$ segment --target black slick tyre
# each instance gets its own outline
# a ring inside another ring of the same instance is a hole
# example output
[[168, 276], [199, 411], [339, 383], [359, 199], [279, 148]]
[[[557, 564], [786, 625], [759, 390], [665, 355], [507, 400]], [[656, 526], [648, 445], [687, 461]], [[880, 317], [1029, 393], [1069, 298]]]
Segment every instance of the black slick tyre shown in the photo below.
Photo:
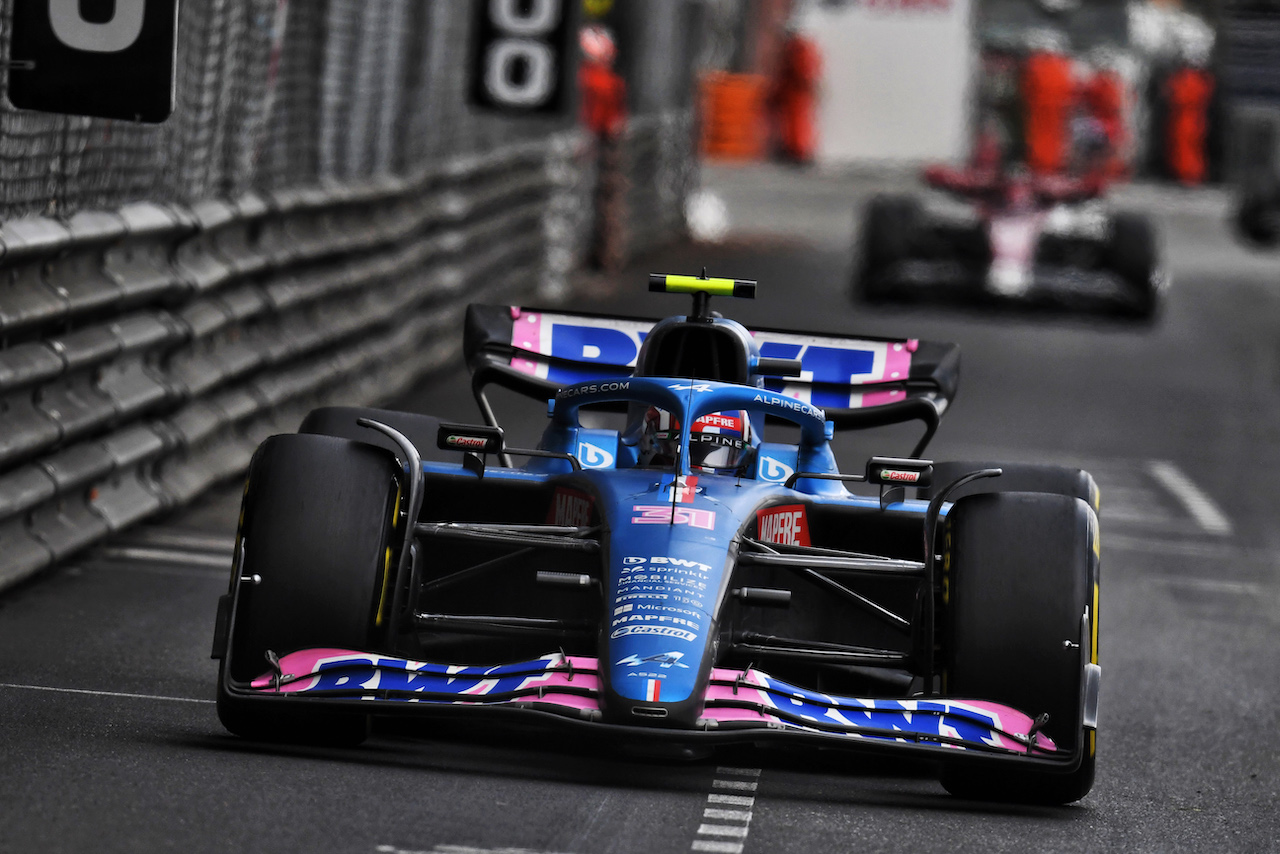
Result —
[[926, 501], [966, 474], [983, 469], [1000, 468], [1003, 473], [998, 477], [977, 479], [960, 487], [948, 495], [948, 500], [956, 501], [963, 496], [995, 492], [1039, 492], [1079, 497], [1097, 513], [1100, 505], [1100, 493], [1096, 483], [1089, 472], [1077, 468], [1029, 463], [1004, 463], [985, 461], [943, 461], [934, 464], [930, 486], [918, 490], [918, 497]]
[[1158, 248], [1154, 229], [1149, 219], [1141, 215], [1128, 212], [1120, 212], [1113, 216], [1106, 251], [1109, 264], [1130, 289], [1132, 311], [1137, 317], [1148, 318], [1154, 316], [1158, 306], [1157, 278]]
[[858, 258], [853, 285], [854, 299], [870, 302], [880, 301], [891, 296], [891, 285], [885, 281], [893, 265], [910, 257], [922, 216], [920, 203], [912, 197], [881, 194], [873, 197], [865, 210], [861, 235], [857, 252]]
[[297, 430], [303, 434], [317, 434], [341, 437], [382, 447], [400, 457], [404, 454], [392, 439], [379, 431], [360, 426], [357, 419], [366, 418], [380, 422], [395, 429], [409, 439], [423, 459], [445, 458], [437, 449], [437, 436], [440, 420], [430, 415], [368, 407], [325, 407], [310, 411]]
[[388, 589], [395, 539], [400, 470], [386, 450], [345, 439], [318, 435], [281, 435], [268, 438], [255, 453], [246, 488], [239, 537], [244, 553], [237, 570], [242, 576], [259, 575], [259, 584], [240, 583], [229, 652], [220, 671], [217, 710], [221, 722], [231, 733], [258, 740], [338, 744], [358, 744], [368, 733], [368, 716], [308, 708], [294, 700], [257, 701], [228, 693], [225, 677], [244, 683], [270, 671], [264, 654], [269, 650], [280, 656], [304, 648], [343, 648], [364, 651], [389, 651]]
[[1034, 718], [1047, 712], [1049, 719], [1043, 730], [1060, 750], [1083, 752], [1079, 766], [1070, 772], [1024, 768], [1009, 763], [981, 765], [958, 763], [943, 767], [942, 783], [951, 794], [972, 799], [1052, 804], [1070, 803], [1087, 795], [1094, 781], [1097, 735], [1085, 725], [1084, 697], [1087, 663], [1096, 664], [1098, 552], [1096, 515], [1084, 502], [1072, 496], [1011, 492], [974, 495], [957, 501], [946, 520], [940, 636], [943, 650], [944, 695], [950, 698], [994, 701], [1017, 709]]
[[1236, 232], [1243, 240], [1257, 248], [1271, 248], [1280, 243], [1280, 182], [1273, 174], [1251, 175], [1240, 195], [1240, 201], [1234, 217]]

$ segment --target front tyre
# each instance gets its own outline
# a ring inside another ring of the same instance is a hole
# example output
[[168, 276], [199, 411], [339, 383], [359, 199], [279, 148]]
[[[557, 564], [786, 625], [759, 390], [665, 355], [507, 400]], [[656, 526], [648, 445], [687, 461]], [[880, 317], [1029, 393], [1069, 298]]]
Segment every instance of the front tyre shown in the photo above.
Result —
[[1131, 309], [1136, 316], [1146, 319], [1153, 317], [1158, 307], [1159, 286], [1158, 271], [1158, 245], [1154, 229], [1148, 217], [1128, 212], [1121, 212], [1114, 215], [1106, 247], [1106, 255], [1110, 266], [1125, 283], [1131, 296]]
[[973, 480], [948, 494], [947, 500], [954, 502], [967, 495], [996, 492], [1035, 492], [1074, 496], [1083, 500], [1098, 514], [1100, 505], [1100, 492], [1092, 476], [1086, 471], [1076, 468], [1043, 464], [1025, 463], [954, 461], [934, 462], [931, 485], [917, 490], [918, 497], [927, 501], [966, 474], [984, 469], [1001, 468], [1001, 476]]
[[862, 230], [856, 251], [853, 297], [864, 302], [880, 302], [893, 296], [892, 282], [888, 281], [894, 265], [910, 257], [923, 221], [923, 211], [918, 200], [913, 197], [881, 194], [871, 199], [864, 213]]
[[947, 516], [943, 573], [942, 639], [945, 696], [996, 701], [1034, 717], [1049, 713], [1044, 731], [1061, 750], [1083, 752], [1078, 769], [1063, 773], [1005, 765], [981, 767], [958, 764], [944, 768], [942, 783], [950, 793], [967, 798], [1047, 804], [1069, 803], [1085, 796], [1093, 784], [1096, 760], [1096, 734], [1082, 704], [1089, 663], [1097, 665], [1098, 548], [1096, 515], [1084, 501], [1068, 495], [1008, 492], [975, 495], [959, 499]]
[[258, 449], [251, 464], [239, 535], [244, 555], [236, 570], [243, 576], [260, 575], [259, 584], [240, 583], [229, 653], [220, 671], [217, 710], [222, 724], [234, 734], [259, 740], [357, 744], [368, 735], [368, 716], [310, 709], [295, 700], [254, 701], [227, 692], [226, 678], [245, 683], [270, 670], [264, 655], [269, 649], [279, 656], [305, 648], [336, 648], [387, 652], [393, 635], [388, 611], [396, 537], [400, 469], [386, 450], [343, 438], [292, 434], [269, 437]]

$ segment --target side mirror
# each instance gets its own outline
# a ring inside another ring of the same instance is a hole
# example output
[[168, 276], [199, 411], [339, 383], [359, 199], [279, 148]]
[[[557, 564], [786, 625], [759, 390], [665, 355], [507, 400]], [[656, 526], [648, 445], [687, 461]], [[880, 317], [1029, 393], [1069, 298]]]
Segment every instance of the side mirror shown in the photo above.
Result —
[[881, 485], [895, 485], [919, 487], [928, 487], [931, 483], [933, 468], [933, 461], [910, 458], [898, 458], [873, 456], [869, 460], [867, 466], [866, 482]]
[[502, 453], [504, 449], [504, 431], [499, 427], [443, 423], [438, 427], [437, 444], [440, 449], [445, 450], [486, 454], [495, 454]]
[[757, 362], [756, 371], [757, 375], [785, 378], [801, 376], [803, 368], [801, 360], [797, 359], [790, 359], [766, 357], [760, 357]]
[[930, 485], [933, 473], [933, 461], [910, 458], [871, 457], [867, 464], [866, 482], [879, 485], [881, 489], [880, 502], [882, 510], [891, 504], [903, 501], [905, 497], [905, 486], [926, 487]]

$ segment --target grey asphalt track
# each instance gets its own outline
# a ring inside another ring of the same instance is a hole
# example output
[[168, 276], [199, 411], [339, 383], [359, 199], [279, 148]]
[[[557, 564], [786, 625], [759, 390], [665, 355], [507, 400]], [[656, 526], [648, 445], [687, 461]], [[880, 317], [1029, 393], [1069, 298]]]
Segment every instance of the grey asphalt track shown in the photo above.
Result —
[[[863, 310], [846, 299], [850, 259], [840, 226], [818, 216], [812, 243], [784, 233], [788, 210], [770, 181], [798, 188], [791, 203], [808, 211], [843, 210], [875, 183], [850, 177], [772, 173], [735, 187], [733, 173], [712, 174], [733, 204], [755, 215], [723, 246], [683, 246], [641, 260], [614, 283], [595, 280], [584, 309], [656, 316], [685, 310], [684, 299], [644, 293], [648, 269], [758, 278], [759, 300], [714, 306], [750, 324], [953, 339], [964, 348], [960, 396], [929, 452], [935, 459], [986, 458], [1078, 463], [1092, 470], [1102, 489], [1102, 694], [1097, 785], [1085, 801], [1063, 809], [1008, 807], [957, 800], [945, 794], [928, 766], [745, 750], [688, 763], [588, 751], [571, 741], [436, 728], [384, 727], [355, 751], [277, 748], [243, 742], [222, 732], [212, 706], [216, 666], [208, 657], [215, 600], [224, 589], [238, 490], [232, 488], [3, 595], [0, 611], [0, 852], [119, 851], [563, 852], [823, 851], [1280, 851], [1280, 537], [1275, 508], [1280, 470], [1280, 256], [1247, 255], [1228, 240], [1214, 214], [1214, 198], [1133, 193], [1135, 204], [1160, 209], [1176, 279], [1164, 314], [1153, 327], [1058, 316], [987, 315], [925, 308]], [[455, 419], [476, 419], [460, 366], [416, 390], [400, 404]], [[847, 460], [906, 450], [913, 436], [889, 430], [842, 439], [838, 452]], [[536, 437], [542, 416], [534, 404], [512, 432]]]

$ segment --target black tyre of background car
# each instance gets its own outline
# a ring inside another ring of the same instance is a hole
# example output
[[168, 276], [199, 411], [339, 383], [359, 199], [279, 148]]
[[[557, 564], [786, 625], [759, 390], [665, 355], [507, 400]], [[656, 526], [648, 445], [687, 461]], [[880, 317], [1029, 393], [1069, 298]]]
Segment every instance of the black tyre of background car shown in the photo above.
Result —
[[854, 290], [856, 298], [872, 301], [888, 297], [888, 288], [882, 279], [887, 267], [909, 257], [921, 218], [921, 209], [918, 200], [905, 196], [877, 195], [872, 198], [865, 211], [859, 251], [860, 259], [855, 275]]
[[1143, 216], [1128, 212], [1120, 212], [1113, 217], [1107, 247], [1108, 264], [1130, 287], [1133, 298], [1133, 310], [1138, 316], [1147, 317], [1153, 315], [1157, 307], [1157, 295], [1155, 277], [1158, 261], [1156, 236], [1150, 220]]
[[[240, 585], [229, 658], [222, 661], [234, 680], [247, 681], [267, 672], [266, 650], [281, 656], [298, 649], [327, 647], [390, 652], [389, 630], [376, 625], [392, 556], [399, 469], [386, 450], [340, 438], [316, 435], [277, 435], [266, 440], [254, 455], [243, 505], [240, 536], [243, 540], [242, 575], [260, 575], [261, 583]], [[225, 691], [220, 673], [217, 709], [222, 725], [235, 734], [253, 739], [355, 745], [368, 736], [368, 716], [281, 707], [294, 701], [269, 704], [235, 697]]]
[[1275, 175], [1254, 175], [1240, 194], [1240, 201], [1234, 217], [1237, 234], [1247, 242], [1259, 247], [1273, 247], [1280, 243], [1280, 184]]
[[1038, 464], [959, 461], [943, 461], [934, 464], [930, 487], [918, 489], [918, 497], [927, 500], [966, 474], [983, 469], [1000, 468], [1003, 473], [998, 477], [978, 479], [960, 487], [948, 496], [948, 500], [955, 501], [964, 496], [992, 492], [1039, 492], [1078, 497], [1098, 513], [1101, 493], [1089, 472], [1076, 468]]
[[[941, 782], [950, 793], [968, 798], [1050, 804], [1068, 803], [1084, 797], [1093, 785], [1096, 759], [1095, 732], [1084, 727], [1080, 702], [1084, 672], [1082, 651], [1096, 652], [1096, 518], [1085, 502], [1071, 496], [1016, 492], [975, 495], [959, 500], [947, 516], [941, 630], [945, 695], [959, 699], [983, 699], [1008, 705], [1032, 716], [1049, 713], [1044, 732], [1066, 751], [1085, 749], [1079, 768], [1067, 773], [1003, 766], [950, 765], [944, 768]], [[1088, 612], [1090, 623], [1082, 634], [1082, 617]]]

